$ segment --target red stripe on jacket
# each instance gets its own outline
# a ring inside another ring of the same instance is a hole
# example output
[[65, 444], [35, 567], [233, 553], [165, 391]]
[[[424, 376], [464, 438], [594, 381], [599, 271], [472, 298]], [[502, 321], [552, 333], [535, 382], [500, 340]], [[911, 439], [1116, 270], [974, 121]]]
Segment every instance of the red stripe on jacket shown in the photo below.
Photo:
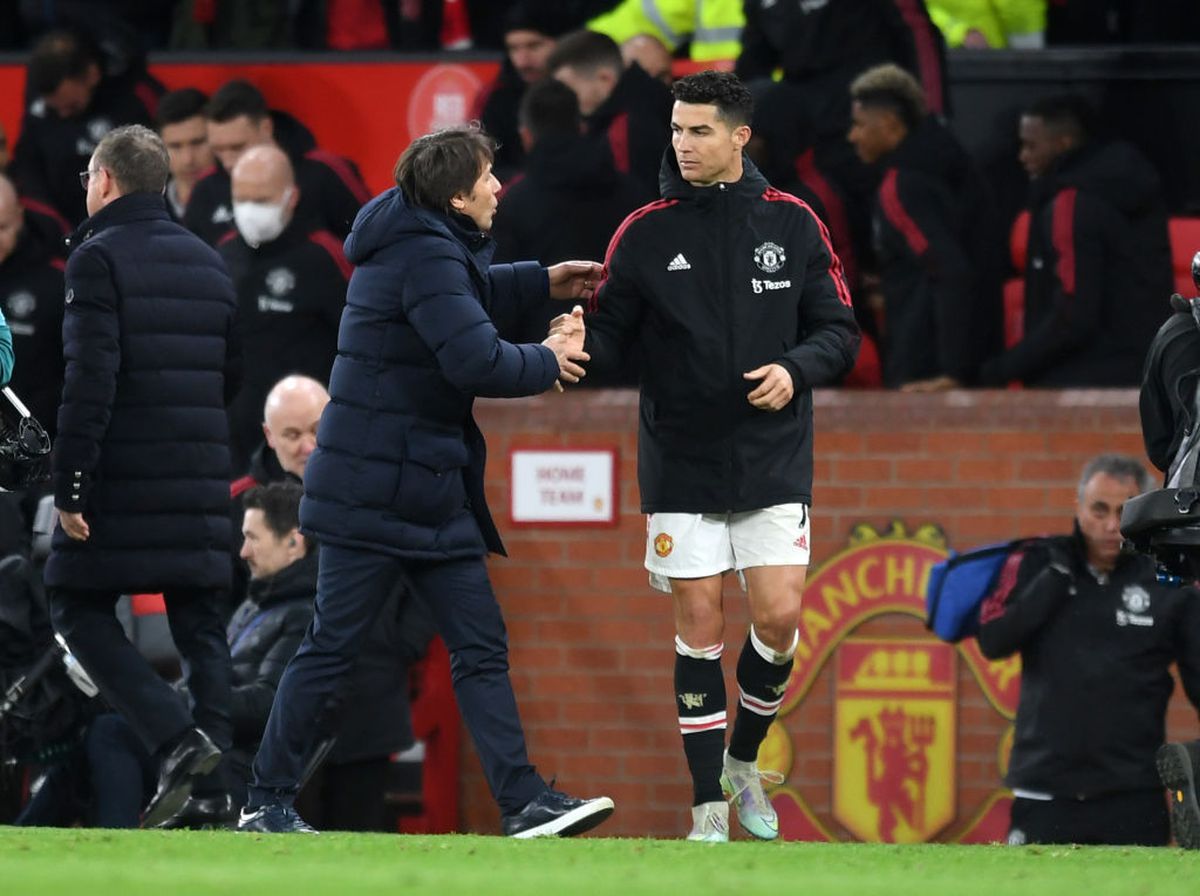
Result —
[[606, 132], [606, 137], [610, 146], [615, 166], [619, 172], [630, 174], [630, 157], [627, 113], [622, 113], [614, 118]]
[[917, 74], [923, 87], [929, 109], [934, 112], [941, 113], [945, 111], [945, 102], [940, 63], [936, 39], [932, 31], [932, 24], [928, 17], [922, 14], [917, 0], [895, 0], [897, 9], [910, 31], [916, 56]]
[[1057, 273], [1063, 292], [1073, 297], [1076, 291], [1076, 265], [1074, 241], [1074, 223], [1077, 188], [1069, 188], [1060, 192], [1055, 198], [1052, 211], [1052, 243], [1058, 254]]
[[797, 205], [809, 213], [817, 224], [821, 238], [830, 256], [831, 260], [828, 272], [834, 283], [840, 301], [848, 307], [852, 307], [852, 300], [839, 257], [834, 250], [828, 230], [825, 225], [808, 204], [796, 197], [773, 187], [768, 187], [764, 192], [762, 198], [767, 201], [787, 202]]
[[849, 222], [845, 205], [840, 195], [816, 164], [814, 150], [810, 149], [796, 158], [794, 167], [797, 177], [814, 193], [824, 206], [829, 221], [830, 232], [839, 234], [839, 239], [833, 242], [840, 246], [839, 257], [849, 282], [857, 282], [857, 265], [853, 250]]
[[990, 595], [984, 600], [980, 610], [980, 624], [985, 624], [1002, 616], [1006, 605], [1011, 596], [1015, 586], [1019, 567], [1025, 555], [1025, 551], [1014, 551], [1006, 560], [997, 579], [997, 585]]
[[890, 168], [886, 173], [880, 186], [879, 194], [881, 210], [886, 219], [901, 233], [913, 253], [918, 257], [924, 254], [928, 247], [928, 240], [904, 207], [899, 195], [897, 183], [898, 179], [898, 172], [896, 168]]
[[61, 231], [64, 236], [69, 235], [73, 229], [68, 222], [54, 207], [38, 200], [26, 197], [19, 197], [19, 205], [27, 210], [50, 218]]
[[323, 230], [318, 230], [309, 234], [308, 239], [325, 250], [332, 258], [344, 278], [348, 281], [353, 271], [352, 265], [346, 260], [341, 242], [330, 232]]
[[598, 284], [589, 303], [588, 312], [594, 312], [598, 305], [599, 292], [608, 278], [609, 264], [619, 242], [630, 225], [641, 218], [654, 211], [667, 208], [676, 204], [679, 200], [656, 200], [636, 210], [627, 216], [614, 233], [606, 250], [600, 282]]
[[231, 499], [237, 498], [251, 488], [260, 484], [250, 475], [246, 475], [230, 483], [230, 495]]
[[337, 176], [360, 203], [365, 203], [371, 198], [371, 194], [361, 179], [355, 172], [348, 161], [340, 156], [320, 149], [315, 149], [305, 153], [305, 158], [317, 162], [326, 166]]

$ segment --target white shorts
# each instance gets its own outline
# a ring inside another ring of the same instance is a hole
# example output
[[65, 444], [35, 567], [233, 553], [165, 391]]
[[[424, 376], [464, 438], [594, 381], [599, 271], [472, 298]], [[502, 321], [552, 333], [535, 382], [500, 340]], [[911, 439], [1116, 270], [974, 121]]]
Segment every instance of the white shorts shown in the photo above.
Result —
[[808, 565], [810, 558], [810, 523], [807, 505], [799, 503], [777, 505], [754, 511], [720, 514], [656, 513], [648, 515], [645, 563], [652, 588], [670, 593], [670, 578], [692, 579], [713, 576], [732, 570], [738, 572], [754, 566]]

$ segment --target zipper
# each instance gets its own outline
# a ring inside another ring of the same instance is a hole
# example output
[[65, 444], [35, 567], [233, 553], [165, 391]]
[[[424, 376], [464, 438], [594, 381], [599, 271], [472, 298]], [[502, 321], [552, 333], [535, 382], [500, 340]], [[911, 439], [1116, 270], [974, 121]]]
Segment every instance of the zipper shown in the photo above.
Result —
[[[726, 297], [724, 302], [725, 316], [724, 320], [727, 337], [727, 356], [731, 367], [735, 365], [735, 353], [734, 322], [736, 318], [733, 308], [733, 298], [731, 290], [729, 239], [730, 227], [730, 193], [727, 184], [722, 182], [717, 185], [719, 191], [720, 229], [720, 244], [718, 253], [720, 296]], [[734, 473], [736, 465], [735, 451], [736, 439], [730, 437], [729, 441], [726, 468], [727, 495], [726, 506], [732, 510], [738, 490]], [[732, 395], [731, 400], [736, 401], [738, 396]], [[730, 391], [737, 390], [735, 385]], [[738, 371], [734, 371], [735, 378]]]

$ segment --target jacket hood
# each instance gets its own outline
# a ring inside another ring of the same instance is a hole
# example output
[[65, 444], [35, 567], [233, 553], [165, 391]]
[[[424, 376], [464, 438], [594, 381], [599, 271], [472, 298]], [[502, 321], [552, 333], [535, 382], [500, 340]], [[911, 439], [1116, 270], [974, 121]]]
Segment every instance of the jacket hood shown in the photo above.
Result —
[[[668, 147], [664, 154], [659, 175], [660, 192], [663, 198], [684, 201], [708, 201], [719, 192], [711, 187], [703, 187], [695, 186], [684, 180], [678, 166], [673, 148]], [[747, 155], [742, 153], [743, 175], [738, 181], [726, 187], [736, 195], [761, 196], [770, 185]]]
[[494, 243], [488, 235], [479, 231], [469, 219], [456, 215], [449, 215], [410, 205], [399, 187], [393, 187], [369, 201], [358, 213], [344, 244], [345, 258], [353, 265], [361, 265], [378, 252], [415, 236], [431, 236], [449, 239], [461, 244], [473, 258], [481, 273], [485, 275], [494, 249]]
[[1067, 188], [1074, 187], [1100, 197], [1125, 215], [1135, 216], [1161, 204], [1160, 180], [1157, 172], [1145, 157], [1131, 145], [1122, 141], [1113, 141], [1086, 145], [1063, 155], [1049, 172], [1033, 184], [1036, 197], [1048, 198]]
[[300, 483], [300, 479], [283, 469], [276, 455], [264, 439], [251, 455], [249, 473], [256, 483], [261, 484], [284, 481]]
[[967, 153], [950, 132], [936, 117], [929, 115], [883, 160], [885, 166], [914, 170], [929, 174], [953, 185], [962, 184], [970, 169], [970, 162]]

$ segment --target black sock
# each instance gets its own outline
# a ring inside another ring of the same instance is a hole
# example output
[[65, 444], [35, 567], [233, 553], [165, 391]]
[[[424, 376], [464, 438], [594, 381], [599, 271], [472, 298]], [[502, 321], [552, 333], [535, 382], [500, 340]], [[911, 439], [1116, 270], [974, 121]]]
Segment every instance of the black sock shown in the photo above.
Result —
[[751, 627], [738, 661], [736, 677], [739, 688], [739, 702], [729, 746], [729, 755], [734, 759], [746, 762], [755, 761], [761, 744], [771, 723], [776, 717], [793, 666], [794, 642], [791, 650], [782, 656], [759, 640]]
[[675, 685], [676, 699], [684, 750], [693, 782], [693, 805], [723, 800], [720, 784], [727, 722], [725, 683], [720, 663], [723, 644], [700, 648], [692, 648], [676, 637]]

